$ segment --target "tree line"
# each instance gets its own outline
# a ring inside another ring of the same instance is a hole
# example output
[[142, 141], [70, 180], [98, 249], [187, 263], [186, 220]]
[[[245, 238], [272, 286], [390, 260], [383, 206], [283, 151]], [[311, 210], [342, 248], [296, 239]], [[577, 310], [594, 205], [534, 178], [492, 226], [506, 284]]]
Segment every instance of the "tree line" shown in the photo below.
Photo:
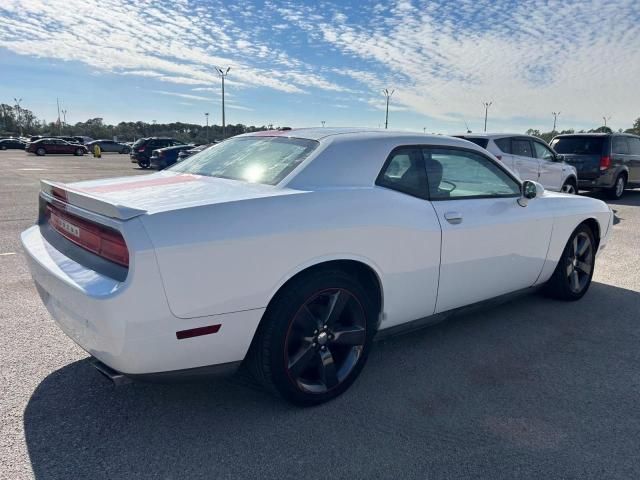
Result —
[[[223, 128], [219, 125], [212, 125], [208, 127], [202, 125], [178, 122], [160, 124], [155, 122], [149, 123], [140, 121], [134, 122], [121, 122], [116, 125], [106, 124], [102, 118], [97, 117], [73, 124], [50, 122], [38, 119], [30, 110], [0, 103], [0, 137], [17, 136], [53, 135], [74, 136], [88, 136], [95, 139], [110, 139], [116, 137], [121, 141], [133, 141], [138, 138], [154, 136], [171, 137], [189, 143], [207, 143], [223, 138]], [[242, 124], [226, 125], [226, 137], [251, 132], [272, 129], [273, 125], [247, 126]]]
[[[207, 128], [203, 125], [178, 122], [160, 124], [155, 122], [149, 123], [140, 121], [134, 122], [121, 122], [116, 125], [111, 125], [104, 123], [103, 118], [97, 117], [71, 125], [63, 122], [49, 122], [39, 119], [28, 109], [6, 104], [0, 104], [0, 137], [14, 136], [55, 135], [75, 136], [79, 135], [88, 136], [96, 139], [117, 137], [120, 141], [132, 141], [140, 137], [159, 136], [172, 137], [188, 143], [206, 143], [223, 138], [223, 130], [221, 125], [211, 125]], [[570, 133], [613, 132], [608, 126], [602, 126], [588, 131], [571, 129], [559, 131], [542, 132], [536, 129], [530, 129], [525, 132], [543, 139], [548, 142], [556, 135]], [[273, 125], [247, 126], [242, 124], [226, 125], [226, 136], [228, 137], [244, 133], [272, 129]], [[640, 135], [640, 116], [629, 129], [618, 131]]]

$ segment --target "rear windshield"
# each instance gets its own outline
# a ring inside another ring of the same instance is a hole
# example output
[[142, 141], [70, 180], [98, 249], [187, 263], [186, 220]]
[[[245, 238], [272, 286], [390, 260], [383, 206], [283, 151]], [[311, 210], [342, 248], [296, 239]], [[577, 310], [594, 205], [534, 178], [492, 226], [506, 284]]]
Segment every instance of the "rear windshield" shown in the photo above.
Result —
[[176, 172], [247, 181], [253, 183], [276, 185], [308, 156], [319, 145], [315, 140], [275, 137], [241, 137], [227, 140], [193, 155], [182, 162], [168, 169]]
[[560, 137], [553, 140], [552, 139], [551, 146], [557, 153], [564, 154], [581, 154], [585, 155], [589, 154], [594, 155], [601, 155], [603, 152], [604, 137], [578, 136], [574, 137]]
[[474, 137], [460, 137], [473, 143], [481, 147], [486, 149], [486, 148], [488, 144], [488, 139], [484, 138]]
[[138, 147], [145, 143], [147, 139], [145, 138], [141, 138], [139, 139], [133, 143], [132, 148], [134, 147]]

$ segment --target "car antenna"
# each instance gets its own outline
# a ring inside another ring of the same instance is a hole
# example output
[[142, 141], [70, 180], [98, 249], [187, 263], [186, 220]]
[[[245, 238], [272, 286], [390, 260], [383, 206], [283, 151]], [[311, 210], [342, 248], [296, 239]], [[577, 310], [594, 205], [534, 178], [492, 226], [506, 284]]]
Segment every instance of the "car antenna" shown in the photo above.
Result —
[[463, 118], [463, 121], [465, 125], [466, 129], [466, 133], [472, 133], [472, 132], [469, 127], [467, 122]]

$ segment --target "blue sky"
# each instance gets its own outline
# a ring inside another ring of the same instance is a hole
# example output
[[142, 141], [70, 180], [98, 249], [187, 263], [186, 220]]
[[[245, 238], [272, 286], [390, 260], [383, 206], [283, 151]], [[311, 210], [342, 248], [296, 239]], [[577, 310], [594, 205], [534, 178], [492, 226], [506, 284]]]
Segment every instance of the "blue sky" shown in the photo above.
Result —
[[126, 120], [204, 122], [204, 112], [209, 112], [211, 123], [220, 123], [220, 85], [214, 66], [231, 67], [226, 88], [227, 122], [260, 125], [319, 126], [323, 120], [330, 126], [377, 126], [385, 124], [383, 88], [395, 89], [390, 108], [390, 128], [454, 134], [465, 129], [465, 120], [475, 132], [482, 129], [484, 99], [492, 101], [488, 129], [496, 131], [523, 131], [530, 127], [551, 130], [553, 111], [560, 111], [559, 128], [590, 128], [601, 125], [604, 114], [613, 128], [627, 128], [640, 114], [640, 3], [636, 0], [531, 1], [523, 2], [475, 0], [298, 2], [277, 0], [232, 2], [188, 0], [127, 2], [122, 0], [3, 0], [0, 4], [0, 102], [11, 103], [14, 97], [23, 97], [23, 105], [49, 121], [56, 118], [56, 96], [67, 110], [70, 123], [101, 115], [109, 123]]

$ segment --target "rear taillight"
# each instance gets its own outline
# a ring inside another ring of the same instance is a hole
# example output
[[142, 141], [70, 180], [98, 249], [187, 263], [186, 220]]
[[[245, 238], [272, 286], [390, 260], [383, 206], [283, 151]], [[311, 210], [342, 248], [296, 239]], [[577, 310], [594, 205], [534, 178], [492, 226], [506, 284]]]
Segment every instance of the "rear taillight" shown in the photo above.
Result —
[[46, 211], [47, 220], [53, 229], [72, 242], [85, 249], [105, 259], [126, 267], [129, 267], [129, 252], [123, 237], [120, 233], [114, 230], [70, 214], [59, 209], [49, 204]]
[[602, 156], [600, 159], [600, 170], [606, 170], [611, 167], [611, 160], [610, 156]]
[[139, 148], [138, 151], [140, 153], [145, 151], [145, 148], [143, 147], [141, 148]]

